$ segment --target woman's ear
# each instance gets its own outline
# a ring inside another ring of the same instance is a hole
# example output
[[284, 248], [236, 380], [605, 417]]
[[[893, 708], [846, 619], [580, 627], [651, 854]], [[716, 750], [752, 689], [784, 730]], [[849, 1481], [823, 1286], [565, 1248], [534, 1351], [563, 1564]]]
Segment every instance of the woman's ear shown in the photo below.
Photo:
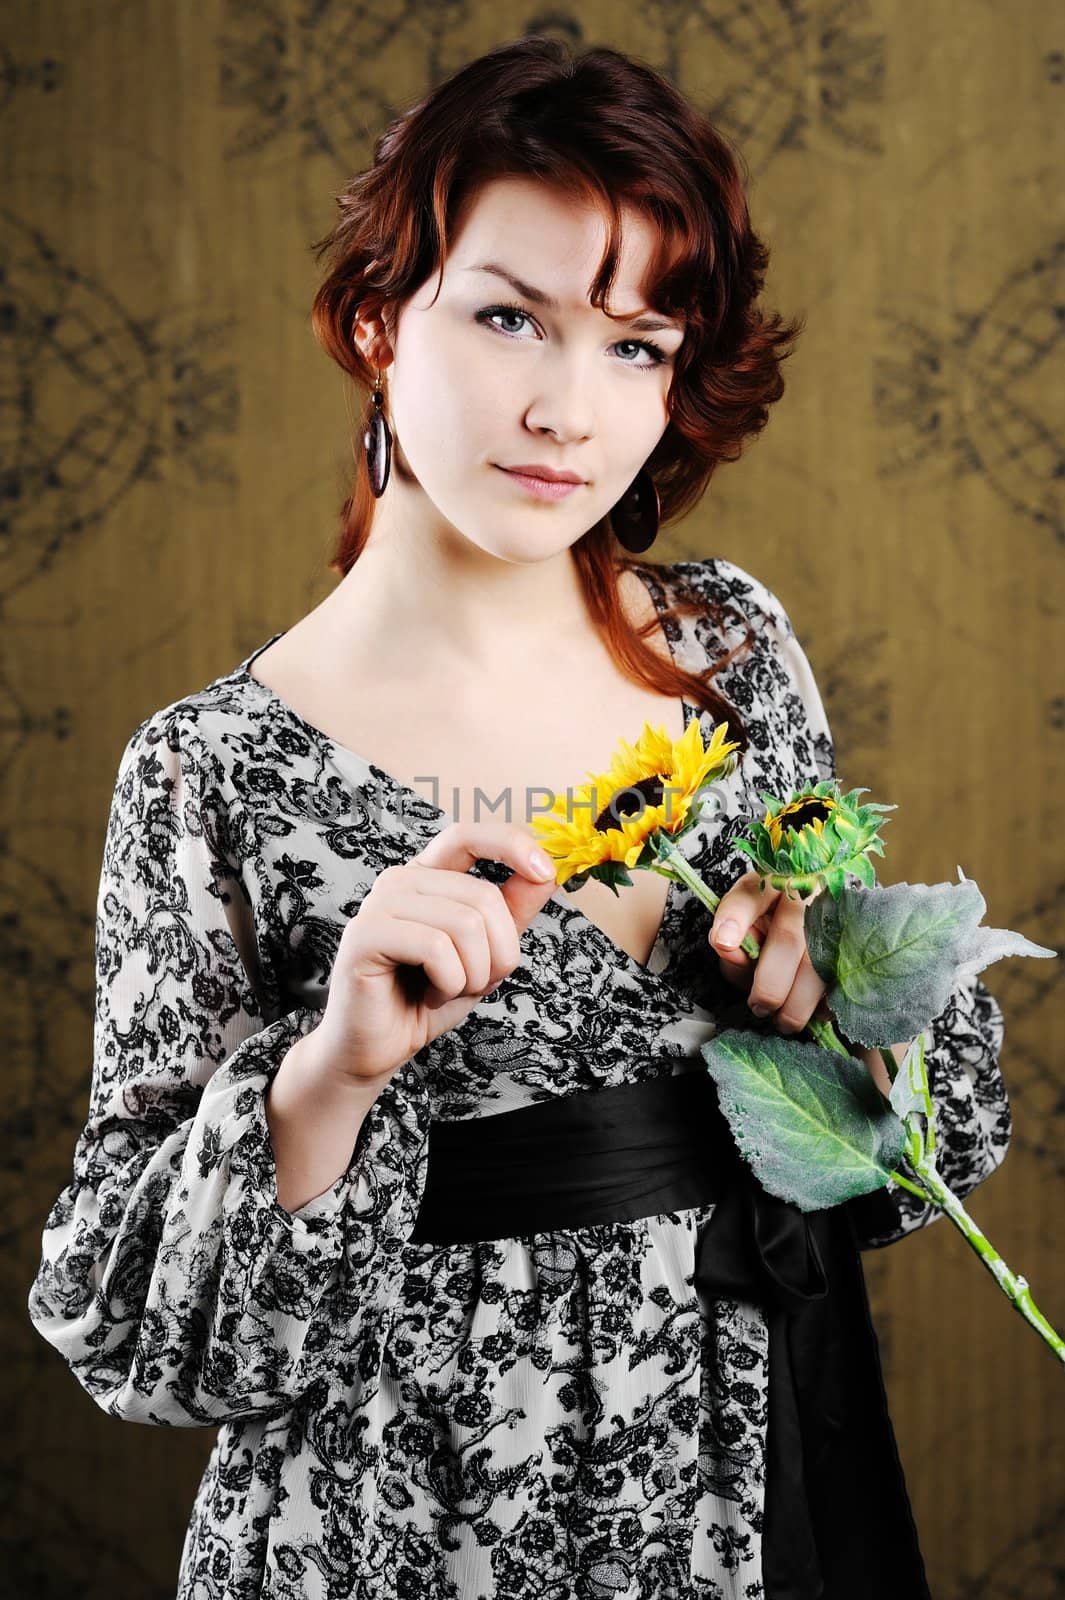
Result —
[[385, 371], [394, 359], [389, 327], [384, 314], [378, 313], [365, 318], [359, 317], [356, 322], [354, 332], [354, 341], [361, 357], [376, 370]]

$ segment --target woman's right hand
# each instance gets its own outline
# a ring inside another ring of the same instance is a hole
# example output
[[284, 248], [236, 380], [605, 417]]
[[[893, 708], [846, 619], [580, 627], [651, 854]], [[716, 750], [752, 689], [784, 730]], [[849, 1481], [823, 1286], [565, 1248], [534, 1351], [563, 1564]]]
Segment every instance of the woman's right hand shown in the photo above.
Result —
[[[364, 1087], [381, 1087], [404, 1062], [440, 1035], [458, 1025], [473, 1007], [521, 962], [520, 935], [558, 887], [553, 862], [545, 878], [538, 876], [531, 857], [540, 849], [533, 833], [517, 824], [454, 822], [443, 829], [410, 862], [385, 868], [375, 880], [356, 913], [343, 930], [331, 976], [325, 1012], [312, 1037], [332, 1068]], [[467, 869], [479, 858], [501, 861], [514, 870], [502, 886], [471, 875]]]

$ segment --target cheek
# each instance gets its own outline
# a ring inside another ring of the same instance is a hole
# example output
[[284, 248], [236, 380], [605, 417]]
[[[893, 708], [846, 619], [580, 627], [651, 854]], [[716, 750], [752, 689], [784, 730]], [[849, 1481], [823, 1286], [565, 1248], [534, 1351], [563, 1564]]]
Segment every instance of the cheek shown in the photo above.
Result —
[[605, 456], [612, 477], [626, 477], [626, 482], [631, 481], [664, 434], [670, 420], [666, 404], [667, 383], [650, 374], [632, 374], [625, 383], [618, 382], [605, 388], [596, 424], [605, 442]]
[[428, 466], [434, 457], [443, 473], [476, 459], [487, 459], [499, 451], [499, 440], [515, 402], [514, 385], [500, 369], [500, 364], [480, 359], [467, 343], [438, 338], [402, 351], [402, 373], [392, 390], [394, 420], [408, 459], [420, 458]]

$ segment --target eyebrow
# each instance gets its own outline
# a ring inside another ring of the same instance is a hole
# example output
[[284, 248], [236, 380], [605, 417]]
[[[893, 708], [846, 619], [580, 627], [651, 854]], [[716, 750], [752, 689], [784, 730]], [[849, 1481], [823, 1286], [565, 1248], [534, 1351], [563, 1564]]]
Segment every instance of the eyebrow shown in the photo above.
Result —
[[[500, 264], [492, 261], [464, 269], [468, 271], [490, 273], [503, 279], [524, 298], [550, 311], [560, 310], [559, 302], [540, 290], [526, 283]], [[676, 319], [669, 319], [650, 313], [624, 319], [627, 325], [641, 331], [683, 331], [682, 326]]]

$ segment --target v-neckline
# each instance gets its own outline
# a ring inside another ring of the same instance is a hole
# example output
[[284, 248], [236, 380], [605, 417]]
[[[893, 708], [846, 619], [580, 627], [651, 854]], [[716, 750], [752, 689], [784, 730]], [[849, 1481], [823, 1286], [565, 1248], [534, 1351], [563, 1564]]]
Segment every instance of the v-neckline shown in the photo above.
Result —
[[[290, 704], [248, 670], [257, 658], [288, 630], [280, 629], [237, 665], [232, 675], [252, 685], [277, 712], [287, 718], [330, 757], [339, 757], [361, 768], [401, 796], [414, 800], [422, 815], [415, 813], [413, 822], [404, 804], [402, 815], [416, 832], [424, 820], [432, 837], [451, 821], [448, 814], [373, 760], [344, 745], [300, 715]], [[540, 910], [580, 929], [584, 933], [598, 939], [605, 951], [647, 980], [663, 982], [670, 961], [666, 938], [672, 927], [680, 883], [669, 877], [661, 919], [646, 964], [640, 962], [582, 910], [562, 897], [568, 893], [560, 884]], [[635, 565], [629, 569], [635, 572], [649, 593], [660, 623], [664, 608], [659, 599], [657, 576], [648, 581], [650, 569]], [[684, 733], [693, 719], [704, 714], [681, 697]], [[699, 829], [699, 823], [678, 842], [678, 849], [686, 856]], [[663, 631], [672, 661], [679, 665], [672, 640], [664, 626]]]

